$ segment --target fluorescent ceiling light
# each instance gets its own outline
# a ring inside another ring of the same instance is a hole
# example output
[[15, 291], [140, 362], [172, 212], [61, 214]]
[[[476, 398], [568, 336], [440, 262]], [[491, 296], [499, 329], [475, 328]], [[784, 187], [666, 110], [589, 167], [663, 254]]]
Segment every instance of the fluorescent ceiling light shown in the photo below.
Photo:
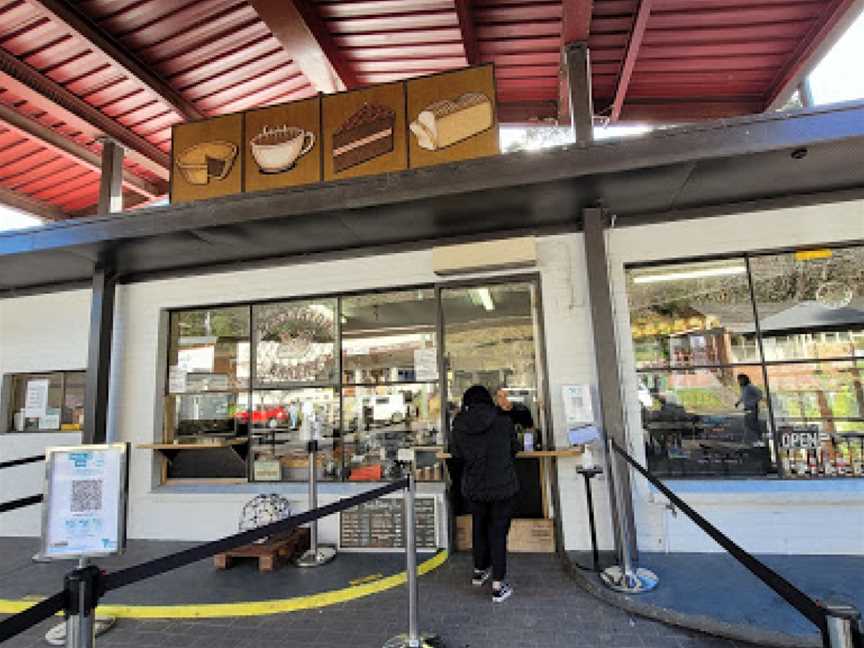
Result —
[[481, 288], [476, 290], [476, 292], [482, 304], [486, 311], [492, 311], [496, 308], [490, 292], [489, 288]]
[[728, 266], [726, 267], [718, 267], [693, 270], [686, 270], [663, 273], [651, 274], [636, 276], [632, 279], [635, 284], [643, 284], [690, 279], [709, 278], [714, 277], [738, 275], [746, 273], [746, 266]]

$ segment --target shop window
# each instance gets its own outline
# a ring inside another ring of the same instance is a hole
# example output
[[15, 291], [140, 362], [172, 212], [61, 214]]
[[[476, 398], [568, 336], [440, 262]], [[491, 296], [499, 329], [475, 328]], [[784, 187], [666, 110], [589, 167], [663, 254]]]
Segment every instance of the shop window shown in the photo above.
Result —
[[[649, 466], [665, 475], [687, 474], [678, 450], [663, 441], [661, 427], [676, 427], [663, 419], [661, 397], [668, 401], [666, 390], [681, 405], [681, 390], [674, 388], [708, 373], [738, 373], [747, 362], [757, 362], [746, 372], [765, 398], [760, 403], [759, 418], [774, 461], [767, 471], [786, 477], [861, 476], [864, 435], [864, 390], [861, 373], [864, 368], [864, 250], [861, 246], [752, 255], [720, 261], [633, 268], [627, 270], [628, 295]], [[677, 332], [674, 324], [693, 312], [714, 324], [710, 343], [704, 330]], [[686, 372], [656, 372], [665, 367], [694, 369]], [[730, 474], [716, 470], [707, 470], [704, 474]], [[723, 390], [715, 385], [709, 389], [716, 394]], [[694, 353], [693, 348], [717, 350]], [[693, 414], [684, 403], [687, 418]]]
[[256, 386], [276, 386], [300, 383], [332, 383], [336, 381], [336, 299], [321, 299], [258, 305], [252, 308], [255, 325], [255, 344]]
[[83, 429], [84, 415], [84, 388], [86, 381], [86, 371], [57, 371], [53, 372], [8, 375], [4, 378], [5, 392], [8, 396], [4, 399], [8, 404], [7, 430], [19, 432], [38, 431], [74, 431]]
[[638, 369], [707, 366], [717, 366], [757, 361], [759, 357], [745, 258], [736, 258], [717, 262], [655, 266], [628, 271], [627, 282], [633, 342]]
[[[530, 414], [530, 425], [539, 430], [543, 430], [542, 388], [538, 371], [539, 362], [537, 291], [536, 286], [529, 282], [482, 285], [442, 290], [442, 308], [444, 319], [444, 344], [446, 355], [448, 402], [447, 407], [448, 425], [459, 408], [463, 392], [475, 383], [485, 385], [493, 394], [504, 386], [508, 400], [518, 408], [526, 408]], [[529, 427], [529, 417], [525, 416], [523, 428]]]
[[443, 467], [434, 455], [443, 447], [443, 437], [440, 431], [441, 401], [437, 383], [406, 383], [390, 385], [344, 387], [342, 396], [343, 406], [344, 476], [351, 481], [373, 481], [388, 480], [398, 477], [397, 454], [400, 448], [426, 448], [428, 456], [421, 471], [420, 479], [441, 480]]
[[317, 440], [319, 451], [316, 457], [316, 471], [319, 479], [328, 480], [341, 479], [342, 473], [341, 447], [339, 443], [339, 404], [336, 392], [333, 388], [303, 388], [291, 390], [257, 390], [253, 392], [251, 411], [244, 411], [240, 414], [250, 426], [252, 445], [251, 478], [257, 481], [305, 481], [309, 474], [308, 441]]
[[419, 289], [408, 291], [395, 291], [345, 297], [342, 301], [341, 321], [342, 329], [342, 370], [344, 384], [381, 384], [429, 380], [437, 380], [437, 348], [436, 339], [437, 305], [434, 289]]
[[767, 360], [776, 362], [807, 359], [847, 359], [864, 357], [864, 247], [803, 251], [753, 257], [751, 261], [754, 291]]
[[180, 446], [165, 467], [167, 478], [246, 478], [256, 481], [307, 481], [309, 472], [307, 440], [318, 439], [317, 475], [322, 480], [385, 481], [398, 477], [397, 452], [402, 447], [418, 450], [418, 480], [443, 481], [444, 466], [437, 456], [446, 446], [442, 405], [441, 329], [446, 327], [450, 361], [447, 382], [455, 408], [462, 391], [475, 381], [494, 387], [506, 383], [513, 401], [524, 403], [539, 428], [542, 417], [538, 371], [536, 292], [533, 282], [520, 282], [451, 290], [431, 287], [176, 312], [172, 313], [165, 409], [165, 440]]
[[742, 389], [738, 377], [744, 374], [759, 391], [764, 394], [761, 367], [749, 365], [716, 369], [698, 369], [683, 371], [640, 372], [639, 395], [649, 468], [659, 476], [755, 476], [767, 474], [771, 466], [770, 437], [764, 401], [742, 403]]

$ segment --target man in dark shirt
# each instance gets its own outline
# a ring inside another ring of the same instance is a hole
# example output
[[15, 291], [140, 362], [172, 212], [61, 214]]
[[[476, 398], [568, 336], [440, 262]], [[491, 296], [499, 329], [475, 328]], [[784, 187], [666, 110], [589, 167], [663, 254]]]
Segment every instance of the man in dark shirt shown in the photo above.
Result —
[[510, 418], [514, 425], [520, 426], [525, 431], [531, 431], [534, 427], [533, 418], [530, 409], [522, 403], [510, 401], [506, 387], [502, 386], [496, 390], [495, 399], [498, 408]]

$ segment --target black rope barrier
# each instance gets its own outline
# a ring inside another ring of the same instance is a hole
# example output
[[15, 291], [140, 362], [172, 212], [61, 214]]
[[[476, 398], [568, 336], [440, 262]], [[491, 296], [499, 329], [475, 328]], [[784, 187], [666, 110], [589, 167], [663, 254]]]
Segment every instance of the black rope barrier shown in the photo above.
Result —
[[22, 465], [44, 461], [44, 456], [40, 455], [35, 456], [31, 456], [3, 462], [0, 462], [0, 470], [17, 466]]
[[277, 533], [285, 532], [307, 523], [380, 497], [408, 486], [407, 478], [322, 507], [317, 508], [253, 530], [243, 532], [165, 556], [106, 575], [103, 579], [104, 592], [110, 591], [198, 561], [228, 550], [251, 543], [258, 539]]
[[1, 513], [29, 506], [42, 502], [43, 498], [43, 494], [39, 494], [6, 502], [0, 503], [0, 513]]
[[[98, 593], [100, 597], [107, 592], [178, 568], [270, 535], [287, 531], [307, 523], [333, 514], [408, 487], [410, 481], [406, 478], [349, 498], [248, 531], [243, 532], [162, 557], [102, 576], [98, 584]], [[0, 622], [0, 642], [5, 641], [65, 608], [67, 601], [67, 592], [61, 591], [27, 609]]]
[[826, 612], [818, 603], [787, 580], [754, 557], [721, 532], [692, 508], [633, 458], [614, 441], [610, 440], [613, 448], [631, 466], [653, 485], [708, 535], [726, 550], [740, 563], [824, 633], [827, 629]]
[[11, 638], [59, 612], [65, 608], [67, 597], [65, 591], [61, 591], [37, 603], [31, 607], [0, 622], [0, 643]]

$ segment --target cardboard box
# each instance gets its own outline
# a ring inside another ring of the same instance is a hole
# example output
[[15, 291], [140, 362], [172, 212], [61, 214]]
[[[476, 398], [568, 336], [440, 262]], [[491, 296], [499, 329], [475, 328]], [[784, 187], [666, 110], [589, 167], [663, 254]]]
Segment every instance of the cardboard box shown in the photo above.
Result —
[[[555, 539], [554, 522], [550, 519], [536, 519], [520, 518], [512, 520], [511, 527], [508, 537], [508, 551], [515, 553], [555, 553]], [[470, 551], [472, 547], [472, 519], [470, 515], [463, 515], [456, 518], [456, 551]]]

